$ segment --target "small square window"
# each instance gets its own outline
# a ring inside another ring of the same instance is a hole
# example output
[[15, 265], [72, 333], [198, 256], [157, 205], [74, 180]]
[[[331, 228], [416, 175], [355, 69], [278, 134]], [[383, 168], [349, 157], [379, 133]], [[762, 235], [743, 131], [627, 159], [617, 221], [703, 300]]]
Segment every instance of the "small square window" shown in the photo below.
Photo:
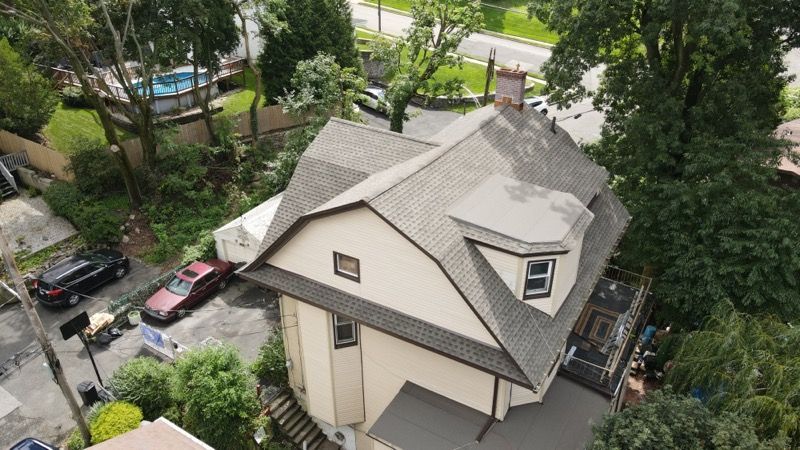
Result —
[[358, 259], [353, 257], [334, 252], [334, 273], [340, 276], [356, 281], [360, 281], [360, 264]]
[[555, 260], [547, 260], [543, 261], [532, 261], [528, 263], [524, 297], [525, 299], [545, 297], [549, 296], [551, 291], [552, 285], [553, 271], [555, 264]]
[[357, 327], [356, 323], [349, 319], [342, 318], [337, 315], [333, 315], [334, 335], [334, 347], [338, 349], [344, 347], [353, 346], [358, 344]]

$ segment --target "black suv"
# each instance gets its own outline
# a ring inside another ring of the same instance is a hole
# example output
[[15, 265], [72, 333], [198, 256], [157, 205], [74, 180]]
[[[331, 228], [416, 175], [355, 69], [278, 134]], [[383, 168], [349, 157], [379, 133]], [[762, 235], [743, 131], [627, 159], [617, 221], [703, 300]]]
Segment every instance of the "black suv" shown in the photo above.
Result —
[[38, 300], [46, 305], [52, 305], [73, 306], [79, 303], [82, 298], [91, 291], [112, 280], [122, 278], [127, 274], [129, 267], [129, 259], [116, 250], [103, 249], [66, 258], [42, 273], [33, 283]]

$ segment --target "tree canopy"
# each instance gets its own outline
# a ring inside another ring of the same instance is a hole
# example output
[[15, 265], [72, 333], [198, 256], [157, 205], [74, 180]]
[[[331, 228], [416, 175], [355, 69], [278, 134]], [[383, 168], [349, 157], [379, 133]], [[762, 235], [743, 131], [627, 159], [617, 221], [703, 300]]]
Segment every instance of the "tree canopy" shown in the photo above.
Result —
[[[258, 61], [262, 71], [266, 101], [271, 104], [275, 103], [277, 98], [285, 94], [290, 88], [290, 80], [299, 62], [312, 58], [320, 52], [333, 56], [336, 62], [343, 68], [361, 68], [361, 61], [355, 43], [355, 32], [351, 22], [352, 18], [351, 9], [348, 0], [293, 0], [284, 7], [279, 3], [265, 5], [270, 14], [262, 14], [259, 21], [262, 33], [270, 33], [264, 39], [264, 45]], [[286, 25], [279, 33], [273, 33], [275, 20]]]
[[688, 334], [674, 360], [674, 366], [668, 373], [667, 381], [683, 392], [699, 391], [711, 410], [717, 412], [731, 412], [747, 416], [757, 432], [764, 438], [789, 437], [792, 449], [800, 446], [800, 327], [787, 324], [774, 316], [752, 316], [734, 311], [731, 305], [721, 305], [707, 320], [702, 329]]
[[[780, 94], [786, 83], [783, 58], [788, 48], [800, 44], [800, 2], [780, 1], [712, 0], [703, 2], [683, 0], [531, 0], [529, 9], [561, 36], [544, 68], [552, 103], [567, 103], [592, 93], [595, 107], [606, 112], [601, 141], [589, 147], [589, 154], [611, 172], [613, 187], [634, 217], [622, 245], [621, 264], [632, 267], [651, 267], [657, 279], [653, 289], [683, 323], [698, 322], [715, 304], [730, 298], [738, 308], [800, 317], [800, 227], [796, 227], [800, 208], [799, 194], [777, 186], [775, 169], [786, 148], [771, 135], [780, 118]], [[588, 69], [603, 65], [606, 69], [598, 91], [590, 93], [581, 81]]]
[[34, 137], [43, 126], [47, 124], [55, 110], [58, 99], [51, 87], [49, 81], [40, 74], [33, 65], [26, 62], [11, 46], [6, 38], [0, 38], [0, 129], [5, 129], [29, 138]]
[[455, 53], [462, 41], [472, 33], [480, 30], [483, 26], [483, 16], [479, 3], [471, 0], [413, 0], [411, 4], [412, 25], [403, 37], [393, 41], [379, 39], [375, 42], [373, 59], [385, 62], [386, 77], [392, 79], [385, 95], [388, 104], [392, 131], [402, 132], [404, 121], [408, 119], [405, 111], [413, 96], [418, 93], [431, 96], [444, 95], [459, 95], [463, 86], [463, 80], [456, 78], [441, 82], [432, 77], [442, 67], [460, 67], [464, 58]]

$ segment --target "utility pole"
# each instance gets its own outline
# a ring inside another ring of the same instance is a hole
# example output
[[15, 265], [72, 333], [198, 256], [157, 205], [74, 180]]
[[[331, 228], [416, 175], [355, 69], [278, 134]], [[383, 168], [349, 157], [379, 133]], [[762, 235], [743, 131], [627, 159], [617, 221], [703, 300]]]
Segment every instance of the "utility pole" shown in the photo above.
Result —
[[5, 262], [5, 266], [14, 283], [15, 288], [45, 356], [49, 367], [52, 372], [56, 382], [59, 386], [66, 401], [86, 443], [92, 442], [89, 430], [76, 399], [69, 387], [59, 359], [48, 337], [44, 327], [34, 307], [26, 287], [17, 267], [14, 257], [2, 229], [0, 229], [0, 254]]
[[483, 106], [487, 106], [490, 86], [492, 80], [494, 76], [495, 58], [496, 52], [496, 48], [490, 48], [489, 58], [486, 71], [486, 79], [484, 93], [483, 102]]
[[382, 13], [381, 0], [378, 0], [377, 6], [378, 10], [378, 30], [380, 34], [382, 31]]

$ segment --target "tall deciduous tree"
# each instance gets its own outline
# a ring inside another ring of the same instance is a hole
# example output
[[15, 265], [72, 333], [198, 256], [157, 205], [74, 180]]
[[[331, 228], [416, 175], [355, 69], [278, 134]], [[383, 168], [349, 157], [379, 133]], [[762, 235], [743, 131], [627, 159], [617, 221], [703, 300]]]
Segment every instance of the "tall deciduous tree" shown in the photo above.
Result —
[[286, 24], [279, 19], [277, 14], [286, 7], [284, 0], [236, 0], [234, 4], [240, 23], [240, 31], [244, 46], [247, 64], [254, 76], [255, 94], [250, 107], [250, 126], [254, 144], [258, 141], [259, 129], [257, 112], [262, 100], [263, 87], [261, 69], [251, 48], [251, 37], [249, 33], [253, 30], [248, 30], [248, 21], [257, 19], [260, 26], [260, 36], [264, 39], [268, 39], [284, 30]]
[[[61, 50], [69, 61], [85, 97], [97, 112], [107, 140], [111, 147], [113, 155], [119, 166], [132, 207], [140, 207], [142, 200], [138, 184], [133, 174], [132, 167], [126, 153], [121, 149], [120, 140], [110, 112], [104, 101], [95, 89], [96, 83], [91, 79], [89, 70], [93, 67], [90, 55], [86, 50], [95, 47], [88, 40], [88, 31], [93, 25], [90, 5], [83, 0], [26, 0], [12, 3], [0, 0], [0, 13], [24, 22], [35, 27], [48, 35]], [[101, 82], [100, 85], [108, 88], [107, 84]]]
[[[173, 25], [173, 35], [178, 48], [182, 48], [193, 67], [193, 91], [195, 102], [201, 109], [206, 126], [214, 144], [219, 143], [213, 125], [211, 105], [212, 76], [219, 71], [222, 57], [234, 51], [239, 43], [240, 35], [236, 22], [236, 8], [233, 0], [169, 0], [168, 15]], [[201, 77], [200, 68], [206, 68], [205, 80]]]
[[592, 440], [587, 448], [595, 450], [625, 449], [629, 450], [662, 449], [689, 449], [708, 450], [738, 448], [755, 449], [780, 448], [776, 443], [759, 441], [751, 423], [747, 420], [729, 413], [716, 414], [704, 407], [698, 400], [673, 393], [669, 388], [648, 393], [644, 402], [615, 414], [605, 417], [603, 421], [594, 427]]
[[455, 78], [441, 83], [433, 77], [439, 68], [460, 66], [463, 58], [454, 53], [465, 38], [483, 27], [483, 17], [479, 3], [471, 0], [412, 0], [411, 6], [412, 24], [403, 37], [392, 42], [382, 39], [376, 41], [374, 58], [385, 63], [387, 77], [392, 79], [386, 93], [386, 100], [389, 107], [391, 131], [402, 132], [404, 121], [408, 119], [405, 111], [413, 96], [418, 93], [428, 95], [452, 95], [460, 92], [463, 86], [463, 80]]
[[747, 415], [758, 433], [765, 438], [785, 437], [791, 440], [788, 448], [798, 448], [800, 444], [800, 327], [786, 323], [773, 316], [752, 316], [734, 311], [730, 304], [722, 304], [708, 318], [702, 329], [688, 334], [674, 360], [674, 366], [668, 374], [667, 381], [680, 390], [687, 392], [700, 388], [709, 406], [715, 412], [733, 412]]
[[[590, 154], [613, 174], [614, 187], [634, 217], [622, 247], [622, 257], [628, 265], [651, 266], [658, 278], [654, 289], [684, 323], [699, 320], [721, 300], [732, 299], [737, 307], [752, 311], [768, 311], [800, 318], [800, 227], [796, 226], [800, 208], [798, 194], [774, 185], [776, 163], [786, 149], [771, 136], [780, 116], [779, 97], [785, 83], [783, 57], [788, 47], [800, 45], [800, 3], [782, 0], [718, 0], [700, 1], [678, 0], [531, 0], [530, 9], [561, 37], [544, 69], [552, 102], [568, 102], [592, 93], [595, 106], [607, 113], [600, 142], [589, 148]], [[597, 92], [590, 93], [580, 81], [589, 69], [603, 65], [606, 71]]]
[[348, 0], [291, 0], [284, 9], [274, 5], [269, 5], [276, 19], [286, 23], [286, 30], [277, 35], [264, 35], [272, 26], [262, 18], [260, 27], [265, 42], [259, 57], [259, 64], [262, 71], [266, 100], [269, 104], [273, 104], [290, 89], [290, 81], [298, 62], [312, 58], [320, 51], [333, 56], [338, 64], [344, 68], [351, 67], [361, 69], [361, 63], [355, 43], [354, 29], [351, 22], [352, 16]]

